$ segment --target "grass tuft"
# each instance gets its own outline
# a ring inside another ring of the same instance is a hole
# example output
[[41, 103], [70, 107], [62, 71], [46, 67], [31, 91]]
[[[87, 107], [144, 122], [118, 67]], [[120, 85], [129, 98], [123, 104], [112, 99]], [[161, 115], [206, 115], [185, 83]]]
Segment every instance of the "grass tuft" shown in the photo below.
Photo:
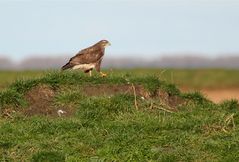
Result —
[[185, 93], [181, 95], [184, 99], [187, 99], [193, 101], [195, 103], [200, 105], [211, 104], [212, 102], [206, 98], [199, 92], [195, 92], [191, 93]]
[[237, 100], [231, 99], [233, 100], [227, 100], [221, 103], [220, 106], [224, 109], [236, 112], [239, 110], [239, 105], [238, 100]]
[[42, 161], [47, 162], [64, 162], [65, 160], [65, 158], [63, 154], [59, 152], [51, 151], [52, 152], [46, 151], [42, 151], [40, 152], [39, 152], [33, 155], [32, 160], [30, 161], [35, 162], [44, 162]]
[[26, 105], [26, 101], [23, 98], [22, 94], [19, 93], [12, 89], [8, 89], [10, 90], [7, 90], [0, 92], [0, 109], [6, 106], [13, 106], [17, 107]]
[[170, 95], [180, 95], [181, 94], [179, 89], [173, 84], [170, 84], [166, 82], [162, 82], [160, 85], [160, 89], [161, 88], [165, 91]]

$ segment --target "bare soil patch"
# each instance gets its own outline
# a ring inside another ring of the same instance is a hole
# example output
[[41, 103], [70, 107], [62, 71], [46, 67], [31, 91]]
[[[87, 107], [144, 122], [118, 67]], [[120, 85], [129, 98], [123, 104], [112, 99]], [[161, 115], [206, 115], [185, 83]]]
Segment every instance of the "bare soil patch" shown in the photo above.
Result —
[[201, 92], [211, 100], [215, 102], [216, 103], [222, 102], [222, 101], [226, 100], [235, 99], [239, 101], [239, 88], [232, 89], [230, 88], [228, 89], [202, 89]]
[[184, 87], [180, 89], [184, 92], [192, 91], [196, 91], [194, 90], [202, 92], [208, 99], [216, 103], [219, 103], [225, 100], [235, 99], [239, 101], [239, 87], [237, 87], [231, 88], [233, 87], [227, 88], [217, 88], [219, 89], [211, 88], [205, 88], [190, 90], [189, 88], [185, 87]]
[[40, 115], [51, 116], [59, 116], [59, 115], [58, 111], [61, 110], [66, 113], [60, 115], [63, 116], [70, 116], [75, 111], [71, 108], [61, 107], [54, 107], [56, 106], [52, 105], [52, 101], [54, 97], [56, 92], [50, 87], [45, 85], [38, 85], [38, 86], [33, 88], [28, 92], [26, 93], [25, 97], [29, 104], [28, 108], [24, 109], [23, 112], [26, 116]]

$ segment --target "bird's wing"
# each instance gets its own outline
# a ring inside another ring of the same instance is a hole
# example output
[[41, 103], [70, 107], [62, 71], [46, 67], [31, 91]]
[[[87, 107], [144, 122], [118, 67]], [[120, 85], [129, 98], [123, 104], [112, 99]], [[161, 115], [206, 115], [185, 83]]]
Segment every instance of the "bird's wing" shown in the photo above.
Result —
[[102, 48], [94, 47], [91, 47], [84, 49], [79, 52], [73, 57], [70, 59], [69, 63], [73, 65], [82, 64], [87, 64], [97, 62], [104, 54], [104, 50]]

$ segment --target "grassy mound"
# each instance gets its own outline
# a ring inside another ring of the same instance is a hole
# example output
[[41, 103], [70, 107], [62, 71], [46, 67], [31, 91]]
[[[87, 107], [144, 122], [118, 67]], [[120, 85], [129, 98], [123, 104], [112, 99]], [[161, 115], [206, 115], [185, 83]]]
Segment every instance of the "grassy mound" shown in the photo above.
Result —
[[[221, 160], [238, 161], [239, 139], [239, 133], [238, 105], [237, 101], [226, 101], [220, 104], [215, 104], [208, 100], [199, 93], [183, 94], [173, 84], [169, 84], [154, 76], [146, 76], [136, 77], [130, 74], [113, 75], [106, 78], [101, 78], [97, 76], [90, 77], [74, 72], [53, 72], [41, 78], [30, 80], [19, 80], [0, 93], [0, 107], [1, 111], [0, 124], [0, 161], [107, 161], [202, 161], [217, 161]], [[65, 112], [59, 116], [59, 110]]]

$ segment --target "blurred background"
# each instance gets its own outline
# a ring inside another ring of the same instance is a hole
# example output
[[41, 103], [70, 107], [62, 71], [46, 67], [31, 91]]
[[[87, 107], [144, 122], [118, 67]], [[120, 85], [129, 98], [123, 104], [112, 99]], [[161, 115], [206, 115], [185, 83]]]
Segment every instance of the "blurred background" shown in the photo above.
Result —
[[122, 68], [143, 70], [150, 69], [147, 73], [151, 73], [164, 74], [165, 79], [177, 84], [184, 90], [201, 90], [208, 94], [209, 89], [222, 89], [227, 92], [226, 97], [233, 98], [239, 98], [239, 26], [239, 1], [235, 0], [139, 0], [117, 0], [113, 1], [109, 0], [46, 0], [38, 1], [26, 0], [0, 0], [0, 78], [0, 86], [4, 87], [14, 80], [20, 77], [32, 77], [41, 75], [44, 69], [58, 69], [81, 49], [88, 47], [102, 39], [106, 39], [110, 41], [112, 45], [106, 51], [103, 62], [104, 69], [122, 69]]

